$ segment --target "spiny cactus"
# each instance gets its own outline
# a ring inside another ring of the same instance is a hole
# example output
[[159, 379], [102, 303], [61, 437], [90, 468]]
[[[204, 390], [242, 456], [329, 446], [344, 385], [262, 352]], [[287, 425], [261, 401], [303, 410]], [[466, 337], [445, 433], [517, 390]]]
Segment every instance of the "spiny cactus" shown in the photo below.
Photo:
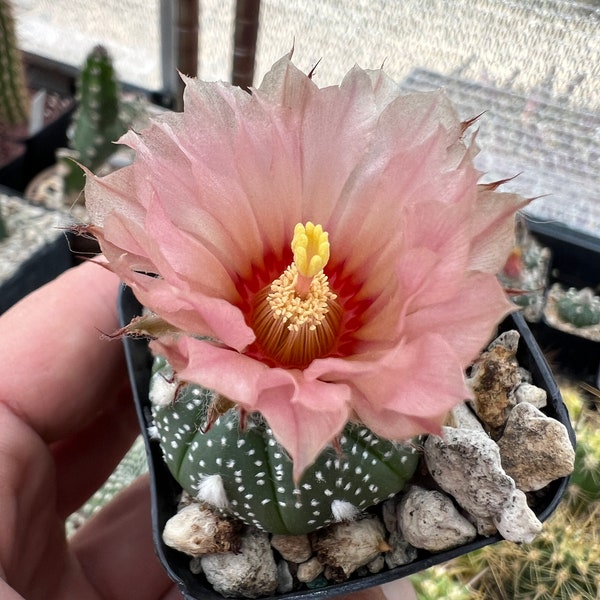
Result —
[[0, 0], [0, 125], [26, 125], [29, 118], [29, 97], [25, 82], [25, 73], [20, 51], [18, 50], [15, 32], [15, 24], [9, 0]]
[[[69, 138], [69, 146], [73, 152], [71, 157], [92, 170], [97, 169], [115, 150], [114, 142], [127, 130], [120, 114], [120, 93], [111, 58], [104, 47], [96, 46], [87, 57], [77, 82], [78, 109], [75, 114]], [[79, 192], [83, 189], [84, 183], [83, 171], [68, 160], [70, 169], [65, 184], [67, 193]]]
[[519, 545], [503, 542], [493, 547], [489, 546], [469, 555], [459, 558], [456, 562], [463, 567], [462, 578], [469, 579], [479, 574], [475, 587], [484, 598], [509, 598], [517, 600], [589, 600], [599, 597], [600, 589], [600, 533], [597, 524], [600, 512], [596, 510], [582, 519], [574, 516], [566, 505], [562, 505], [545, 525], [545, 529], [532, 543]]
[[557, 301], [557, 308], [560, 319], [573, 325], [578, 328], [593, 326], [600, 324], [600, 297], [594, 295], [593, 291], [589, 288], [585, 288], [578, 290], [574, 288], [569, 288]]
[[[250, 414], [242, 427], [237, 409], [230, 409], [217, 418], [208, 431], [203, 432], [210, 406], [214, 398], [210, 391], [194, 385], [185, 385], [178, 389], [175, 401], [166, 405], [154, 405], [154, 419], [167, 465], [184, 489], [194, 496], [224, 508], [243, 521], [273, 533], [295, 535], [309, 532], [337, 520], [348, 518], [398, 492], [410, 478], [416, 468], [418, 456], [413, 446], [396, 444], [379, 438], [366, 428], [350, 425], [342, 433], [339, 449], [327, 448], [305, 473], [297, 487], [293, 484], [292, 463], [264, 422]], [[160, 357], [155, 363], [151, 387], [151, 398], [156, 389], [172, 378], [172, 370]]]

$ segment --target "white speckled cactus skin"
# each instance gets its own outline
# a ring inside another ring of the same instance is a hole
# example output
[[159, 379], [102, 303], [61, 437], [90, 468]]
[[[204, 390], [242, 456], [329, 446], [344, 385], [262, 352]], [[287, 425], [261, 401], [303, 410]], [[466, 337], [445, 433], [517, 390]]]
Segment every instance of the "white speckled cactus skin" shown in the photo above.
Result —
[[[154, 405], [154, 419], [166, 463], [179, 484], [192, 495], [197, 497], [201, 482], [214, 475], [220, 475], [224, 487], [228, 511], [243, 521], [272, 533], [293, 535], [307, 533], [340, 519], [339, 513], [359, 512], [397, 493], [413, 475], [418, 462], [418, 455], [412, 444], [400, 445], [378, 438], [368, 428], [348, 425], [341, 436], [339, 450], [327, 448], [304, 474], [298, 486], [293, 486], [292, 463], [286, 453], [274, 438], [271, 431], [260, 418], [250, 414], [242, 430], [237, 409], [231, 409], [219, 417], [207, 432], [203, 432], [208, 407], [214, 397], [210, 391], [194, 385], [186, 385], [179, 388], [174, 402], [163, 405]], [[170, 368], [161, 358], [156, 360], [151, 388], [172, 375]]]

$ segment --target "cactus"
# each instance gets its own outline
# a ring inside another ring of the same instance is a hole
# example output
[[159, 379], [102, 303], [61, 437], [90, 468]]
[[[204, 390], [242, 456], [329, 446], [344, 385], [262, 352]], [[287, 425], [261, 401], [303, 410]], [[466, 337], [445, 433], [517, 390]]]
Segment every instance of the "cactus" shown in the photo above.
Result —
[[[69, 145], [72, 152], [70, 157], [91, 170], [96, 170], [115, 150], [113, 143], [127, 130], [120, 114], [120, 98], [119, 89], [111, 59], [105, 48], [97, 45], [87, 57], [77, 82], [78, 106], [73, 122], [70, 134]], [[84, 173], [69, 160], [69, 173], [64, 182], [67, 193], [78, 193], [84, 188]]]
[[[207, 431], [203, 431], [211, 405], [215, 398], [211, 391], [189, 384], [178, 388], [175, 401], [166, 405], [154, 405], [154, 419], [167, 465], [182, 487], [194, 496], [207, 501], [206, 482], [217, 483], [218, 488], [212, 490], [211, 497], [227, 495], [221, 507], [227, 506], [229, 512], [244, 522], [276, 534], [298, 534], [307, 533], [334, 521], [340, 514], [356, 516], [362, 510], [396, 494], [411, 477], [418, 463], [418, 455], [413, 445], [401, 445], [378, 438], [368, 429], [354, 425], [347, 426], [340, 438], [340, 448], [326, 448], [305, 473], [297, 486], [293, 485], [291, 460], [275, 439], [266, 423], [254, 415], [248, 415], [242, 428], [237, 409], [231, 408], [219, 416]], [[162, 358], [155, 361], [150, 393], [164, 382], [172, 379], [172, 371]]]
[[18, 49], [15, 32], [15, 25], [10, 3], [6, 0], [0, 0], [0, 124], [6, 126], [12, 126], [27, 125], [29, 118], [29, 98], [25, 81], [25, 73], [21, 55]]
[[588, 327], [600, 324], [600, 297], [594, 295], [593, 291], [589, 288], [585, 288], [578, 290], [574, 288], [569, 288], [557, 301], [557, 309], [559, 318], [563, 321], [571, 324], [577, 328]]
[[474, 553], [459, 558], [454, 564], [462, 566], [462, 578], [476, 580], [473, 585], [484, 598], [500, 598], [548, 600], [569, 600], [598, 598], [600, 591], [600, 537], [597, 523], [600, 513], [598, 509], [582, 518], [575, 517], [563, 504], [545, 525], [545, 529], [532, 543], [519, 545], [503, 542], [493, 547], [488, 546]]

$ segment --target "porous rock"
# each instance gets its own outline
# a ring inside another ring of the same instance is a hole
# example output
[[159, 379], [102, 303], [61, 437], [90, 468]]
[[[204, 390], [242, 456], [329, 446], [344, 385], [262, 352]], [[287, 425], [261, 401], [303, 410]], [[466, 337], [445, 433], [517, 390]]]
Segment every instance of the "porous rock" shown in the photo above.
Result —
[[473, 407], [479, 419], [485, 423], [492, 432], [501, 429], [506, 421], [509, 413], [516, 401], [512, 392], [521, 381], [521, 376], [516, 358], [519, 335], [517, 331], [511, 330], [504, 333], [494, 340], [474, 365], [468, 382], [473, 392]]
[[399, 530], [390, 534], [388, 538], [388, 543], [391, 548], [384, 556], [387, 567], [391, 569], [395, 567], [413, 562], [417, 557], [417, 550], [404, 537], [401, 531]]
[[486, 520], [499, 514], [506, 503], [512, 498], [515, 487], [514, 481], [503, 471], [498, 445], [482, 431], [442, 427], [442, 437], [430, 435], [424, 446], [424, 455], [429, 472], [441, 488], [453, 497], [459, 505], [474, 517]]
[[298, 566], [296, 577], [301, 582], [307, 583], [312, 581], [318, 577], [323, 571], [323, 566], [319, 560], [315, 556], [307, 561], [299, 565]]
[[526, 402], [534, 406], [539, 409], [544, 408], [547, 404], [547, 394], [545, 390], [529, 383], [523, 383], [517, 387], [514, 393], [515, 398], [517, 403], [521, 403]]
[[357, 568], [367, 565], [381, 553], [390, 550], [390, 546], [385, 542], [385, 528], [378, 518], [365, 518], [357, 521], [337, 523], [317, 531], [311, 534], [311, 543], [318, 559], [326, 568], [326, 575], [328, 579], [338, 582], [346, 580]]
[[542, 524], [538, 519], [534, 512], [529, 508], [525, 494], [521, 490], [516, 489], [511, 500], [504, 506], [499, 516], [493, 520], [501, 536], [508, 540], [517, 543], [530, 543], [542, 529]]
[[474, 526], [460, 514], [449, 497], [436, 490], [427, 490], [418, 486], [411, 486], [409, 490], [405, 493], [398, 507], [399, 524], [405, 538], [412, 546], [434, 552], [445, 550], [463, 545], [475, 539], [477, 532]]
[[575, 453], [566, 428], [562, 423], [545, 415], [531, 404], [523, 403], [518, 405], [512, 410], [503, 435], [498, 442], [504, 470], [514, 479], [518, 488], [524, 491], [533, 491], [541, 489], [553, 480], [570, 474], [574, 467]]
[[212, 586], [216, 592], [228, 598], [232, 597], [255, 598], [273, 594], [278, 587], [277, 568], [267, 534], [254, 528], [249, 528], [242, 534], [240, 550], [236, 553], [230, 552], [203, 556], [201, 560], [203, 571], [207, 580]]
[[284, 559], [296, 563], [301, 563], [306, 561], [312, 556], [312, 549], [307, 535], [273, 535], [271, 539], [271, 544], [280, 554]]
[[205, 554], [235, 550], [239, 544], [239, 524], [231, 519], [223, 518], [202, 504], [195, 502], [184, 506], [172, 517], [166, 523], [163, 532], [163, 540], [168, 546], [195, 557]]

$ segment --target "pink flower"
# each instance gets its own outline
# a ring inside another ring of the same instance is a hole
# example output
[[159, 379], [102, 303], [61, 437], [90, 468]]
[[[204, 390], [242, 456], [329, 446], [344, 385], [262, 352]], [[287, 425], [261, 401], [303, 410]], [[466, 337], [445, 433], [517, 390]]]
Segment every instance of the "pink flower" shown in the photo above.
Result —
[[250, 412], [260, 411], [293, 459], [296, 478], [351, 419], [362, 421], [377, 434], [399, 441], [425, 431], [437, 432], [449, 409], [469, 397], [463, 373], [511, 307], [495, 277], [513, 245], [513, 214], [523, 203], [522, 198], [477, 184], [480, 174], [473, 166], [474, 144], [462, 140], [468, 124], [460, 122], [443, 92], [400, 95], [396, 84], [381, 71], [350, 70], [340, 85], [320, 89], [286, 57], [278, 61], [252, 95], [226, 84], [186, 80], [185, 112], [158, 118], [142, 133], [128, 132], [121, 141], [138, 151], [134, 164], [102, 179], [89, 175], [85, 192], [93, 226], [111, 269], [132, 287], [139, 300], [167, 323], [150, 347], [168, 358], [181, 379], [212, 388]]

